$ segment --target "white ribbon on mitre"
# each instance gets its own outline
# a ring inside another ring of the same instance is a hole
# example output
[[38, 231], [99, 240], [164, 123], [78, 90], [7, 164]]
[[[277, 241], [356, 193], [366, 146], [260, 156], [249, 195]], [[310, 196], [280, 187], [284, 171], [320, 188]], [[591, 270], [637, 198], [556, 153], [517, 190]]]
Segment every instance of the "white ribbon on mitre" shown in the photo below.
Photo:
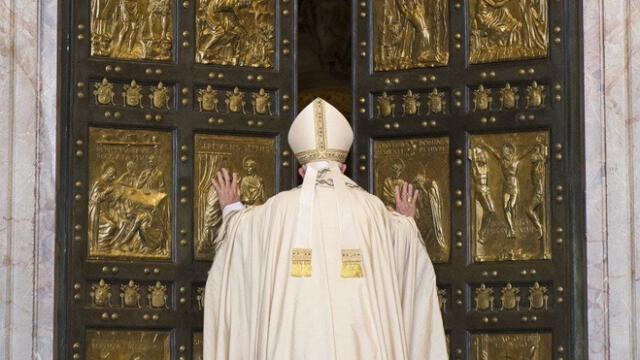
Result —
[[[315, 188], [318, 172], [323, 169], [328, 168], [336, 193], [338, 215], [344, 212], [340, 204], [340, 199], [344, 199], [346, 178], [339, 169], [340, 164], [344, 163], [353, 141], [353, 132], [349, 123], [343, 115], [334, 107], [324, 100], [317, 98], [300, 112], [292, 124], [288, 137], [289, 144], [300, 164], [305, 165], [306, 169], [299, 200], [299, 209], [297, 218], [296, 241], [296, 246], [311, 248], [311, 234], [314, 202]], [[344, 228], [342, 215], [339, 227]]]

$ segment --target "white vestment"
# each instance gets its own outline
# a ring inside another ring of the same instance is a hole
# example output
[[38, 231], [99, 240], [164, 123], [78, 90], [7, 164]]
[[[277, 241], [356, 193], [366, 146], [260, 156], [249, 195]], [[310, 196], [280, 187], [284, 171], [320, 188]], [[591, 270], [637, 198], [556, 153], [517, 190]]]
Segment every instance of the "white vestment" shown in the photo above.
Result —
[[[268, 200], [265, 204], [233, 212], [226, 216], [215, 244], [217, 251], [206, 284], [204, 324], [204, 360], [313, 360], [437, 360], [448, 359], [445, 336], [438, 301], [435, 274], [414, 219], [388, 210], [379, 199], [360, 188], [335, 169], [320, 170], [315, 181], [310, 227], [301, 234], [297, 226], [301, 188], [282, 192]], [[290, 270], [292, 249], [302, 245], [312, 249], [312, 275], [308, 277], [293, 277]], [[342, 249], [361, 249], [363, 277], [341, 278]], [[343, 193], [338, 199], [333, 184], [334, 180], [343, 182]]]

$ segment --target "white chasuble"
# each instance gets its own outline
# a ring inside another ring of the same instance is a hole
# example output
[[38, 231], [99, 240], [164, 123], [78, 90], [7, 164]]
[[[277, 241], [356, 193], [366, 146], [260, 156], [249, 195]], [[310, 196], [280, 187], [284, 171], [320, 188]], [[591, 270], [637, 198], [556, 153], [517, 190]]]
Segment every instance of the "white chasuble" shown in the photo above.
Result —
[[[215, 245], [217, 250], [206, 284], [204, 324], [204, 360], [361, 360], [437, 360], [448, 359], [445, 336], [438, 302], [435, 274], [419, 232], [413, 219], [388, 210], [379, 199], [363, 190], [342, 174], [335, 174], [336, 170], [320, 169], [315, 182], [309, 228], [298, 231], [298, 214], [301, 192], [299, 188], [277, 194], [262, 205], [236, 211], [226, 216]], [[339, 199], [334, 188], [334, 180], [343, 182]]]

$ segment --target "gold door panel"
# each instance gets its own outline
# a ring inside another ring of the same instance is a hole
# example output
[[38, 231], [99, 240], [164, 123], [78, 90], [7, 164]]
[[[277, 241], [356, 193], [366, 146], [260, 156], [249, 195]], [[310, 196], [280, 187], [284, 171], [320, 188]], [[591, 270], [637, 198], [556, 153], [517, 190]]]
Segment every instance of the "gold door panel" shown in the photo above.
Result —
[[549, 226], [550, 211], [549, 202], [549, 135], [546, 131], [481, 135], [472, 135], [468, 152], [469, 171], [471, 186], [471, 218], [473, 258], [475, 262], [551, 259], [551, 252]]
[[117, 59], [138, 60], [171, 60], [173, 41], [173, 0], [91, 0], [90, 12], [91, 32], [91, 55]]
[[203, 358], [203, 333], [201, 332], [197, 332], [193, 334], [193, 360], [202, 360]]
[[171, 339], [171, 334], [167, 331], [105, 330], [87, 330], [86, 335], [86, 360], [101, 360], [105, 359], [114, 360], [171, 360], [171, 351], [170, 347]]
[[470, 51], [469, 60], [472, 64], [546, 57], [549, 43], [548, 38], [548, 19], [549, 13], [547, 0], [517, 0], [513, 1], [497, 0], [470, 0], [469, 4], [470, 42]]
[[205, 0], [198, 0], [196, 15], [196, 63], [208, 64], [269, 68], [274, 67], [275, 39], [275, 0], [249, 1]]
[[553, 358], [552, 353], [552, 335], [549, 333], [516, 333], [512, 334], [504, 333], [484, 333], [472, 335], [472, 360], [499, 360], [503, 359], [534, 360], [550, 360]]
[[416, 221], [420, 230], [431, 260], [436, 263], [448, 262], [450, 254], [450, 197], [449, 171], [449, 140], [446, 136], [432, 138], [415, 138], [392, 140], [375, 140], [373, 145], [374, 173], [374, 193], [381, 198], [386, 205], [394, 205], [394, 188], [406, 181], [413, 184], [420, 193]]
[[246, 205], [260, 205], [275, 193], [275, 139], [271, 137], [197, 134], [195, 138], [195, 161], [194, 186], [195, 192], [194, 209], [195, 257], [199, 260], [211, 260], [213, 256], [213, 244], [222, 220], [222, 213], [218, 203], [217, 193], [212, 185], [212, 180], [218, 170], [224, 167], [239, 174], [239, 183], [242, 202]]
[[88, 250], [90, 258], [126, 258], [167, 259], [171, 257], [172, 239], [171, 223], [173, 182], [172, 137], [170, 132], [160, 131], [96, 128], [89, 128], [89, 176], [88, 215]]
[[374, 24], [374, 70], [381, 71], [422, 68], [447, 65], [449, 60], [449, 13], [447, 0], [408, 0], [404, 1], [388, 0], [373, 0]]

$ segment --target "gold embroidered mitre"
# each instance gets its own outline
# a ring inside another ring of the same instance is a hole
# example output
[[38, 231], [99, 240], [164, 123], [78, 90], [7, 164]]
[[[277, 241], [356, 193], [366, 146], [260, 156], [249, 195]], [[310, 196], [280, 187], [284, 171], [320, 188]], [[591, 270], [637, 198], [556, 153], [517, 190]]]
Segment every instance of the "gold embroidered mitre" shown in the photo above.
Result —
[[288, 136], [289, 144], [300, 164], [304, 165], [311, 162], [323, 160], [344, 163], [353, 141], [353, 132], [351, 126], [345, 117], [332, 105], [320, 98], [317, 98], [301, 111], [292, 124]]

